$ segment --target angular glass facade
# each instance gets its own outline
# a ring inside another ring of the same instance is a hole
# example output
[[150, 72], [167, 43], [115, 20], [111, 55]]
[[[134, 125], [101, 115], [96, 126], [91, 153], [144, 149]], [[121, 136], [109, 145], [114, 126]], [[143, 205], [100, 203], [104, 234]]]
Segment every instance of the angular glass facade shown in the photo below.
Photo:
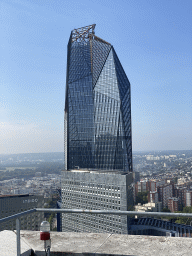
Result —
[[64, 147], [65, 157], [65, 169], [68, 170], [76, 168], [84, 168], [102, 170], [114, 170], [126, 173], [132, 171], [132, 148], [131, 125], [131, 107], [130, 84], [114, 49], [111, 44], [97, 37], [94, 32], [95, 25], [92, 25], [78, 29], [74, 29], [71, 33], [68, 45], [67, 75], [66, 88], [65, 111], [65, 123], [64, 127], [65, 139]]

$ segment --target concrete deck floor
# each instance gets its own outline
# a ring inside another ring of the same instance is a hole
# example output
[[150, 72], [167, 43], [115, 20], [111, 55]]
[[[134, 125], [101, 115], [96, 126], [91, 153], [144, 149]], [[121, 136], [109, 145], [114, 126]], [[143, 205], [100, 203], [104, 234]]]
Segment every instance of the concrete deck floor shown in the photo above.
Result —
[[[15, 256], [17, 255], [16, 238], [16, 234], [14, 231], [4, 230], [5, 231], [0, 231], [0, 256]], [[31, 247], [23, 240], [21, 242], [21, 255], [24, 256], [29, 256], [31, 251]]]
[[[80, 233], [51, 232], [51, 251], [58, 253], [53, 255], [62, 255], [58, 252], [65, 252], [65, 255], [69, 254], [71, 255], [92, 255], [97, 256], [104, 255], [113, 255], [156, 256], [156, 255], [161, 256], [187, 256], [192, 255], [192, 238], [182, 238], [146, 236], [122, 235], [110, 234]], [[30, 256], [29, 249], [33, 249], [37, 256], [44, 255], [44, 243], [39, 238], [40, 236], [39, 231], [21, 231], [21, 256]], [[8, 256], [16, 255], [16, 234], [12, 231], [2, 231], [0, 234], [0, 255], [3, 256], [10, 255]]]

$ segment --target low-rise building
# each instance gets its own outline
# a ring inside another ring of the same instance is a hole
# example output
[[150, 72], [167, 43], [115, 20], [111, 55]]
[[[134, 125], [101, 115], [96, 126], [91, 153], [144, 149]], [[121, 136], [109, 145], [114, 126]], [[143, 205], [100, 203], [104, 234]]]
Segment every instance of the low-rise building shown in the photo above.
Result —
[[[0, 219], [31, 209], [36, 208], [42, 208], [44, 205], [44, 197], [42, 196], [32, 195], [27, 194], [23, 195], [0, 195]], [[21, 218], [20, 220], [21, 224], [21, 229], [26, 230], [39, 230], [40, 226], [41, 223], [44, 218], [44, 213], [36, 212], [35, 212], [22, 217]], [[16, 229], [15, 219], [10, 221], [4, 222], [0, 225], [0, 231], [5, 230], [12, 230]]]
[[140, 203], [137, 205], [135, 205], [135, 211], [142, 212], [161, 212], [162, 208], [162, 203], [160, 202], [152, 203], [154, 202], [149, 202], [149, 203], [141, 205]]

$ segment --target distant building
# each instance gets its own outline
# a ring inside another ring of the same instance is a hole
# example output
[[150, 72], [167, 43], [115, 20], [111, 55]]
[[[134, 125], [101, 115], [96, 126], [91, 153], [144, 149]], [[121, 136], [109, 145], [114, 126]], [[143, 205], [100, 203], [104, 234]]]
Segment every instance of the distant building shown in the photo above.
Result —
[[168, 209], [172, 212], [178, 211], [179, 209], [179, 202], [178, 198], [177, 198], [172, 197], [168, 198]]
[[145, 181], [137, 181], [137, 183], [135, 185], [135, 195], [136, 197], [138, 193], [143, 192], [156, 191], [157, 185], [156, 186], [156, 181], [147, 181], [143, 180]]
[[[186, 187], [181, 188], [181, 187], [179, 188], [174, 188], [174, 192], [173, 196], [177, 198], [178, 198], [179, 202], [179, 207], [181, 207], [181, 208], [188, 205], [185, 204], [187, 203], [186, 198]], [[189, 196], [188, 199], [188, 203], [190, 204], [189, 200]]]
[[156, 191], [157, 187], [157, 182], [152, 180], [150, 181], [148, 181], [147, 188], [148, 191], [152, 191], [152, 192]]
[[187, 181], [186, 177], [182, 177], [178, 179], [177, 182], [178, 185], [184, 185]]
[[192, 191], [186, 191], [185, 196], [185, 206], [191, 207], [192, 205]]
[[140, 173], [139, 172], [135, 172], [134, 170], [133, 175], [133, 182], [136, 183], [139, 181], [140, 181]]
[[137, 196], [138, 193], [142, 192], [146, 192], [147, 190], [147, 182], [145, 181], [138, 181], [135, 185], [135, 195]]
[[136, 185], [138, 181], [139, 183], [140, 179], [140, 173], [135, 171], [133, 173], [133, 187], [134, 185], [133, 189], [133, 193], [134, 203], [136, 199]]
[[[31, 209], [36, 208], [42, 208], [44, 205], [44, 197], [42, 196], [31, 195], [25, 194], [27, 195], [0, 195], [0, 219]], [[35, 212], [30, 214], [29, 214], [21, 218], [21, 229], [26, 230], [39, 230], [40, 226], [41, 223], [44, 217], [44, 213], [39, 213]], [[0, 231], [5, 230], [15, 230], [16, 228], [16, 220], [6, 222], [2, 223], [0, 227]]]
[[158, 193], [159, 201], [162, 202], [162, 206], [164, 207], [168, 207], [168, 198], [173, 196], [173, 184], [164, 184], [166, 185], [159, 186], [157, 189]]
[[158, 196], [158, 192], [156, 191], [150, 191], [148, 195], [148, 202], [155, 203], [157, 203], [159, 201]]
[[152, 203], [154, 202], [150, 202], [142, 205], [140, 203], [137, 205], [135, 205], [135, 211], [142, 212], [161, 212], [162, 210], [162, 203], [160, 202]]

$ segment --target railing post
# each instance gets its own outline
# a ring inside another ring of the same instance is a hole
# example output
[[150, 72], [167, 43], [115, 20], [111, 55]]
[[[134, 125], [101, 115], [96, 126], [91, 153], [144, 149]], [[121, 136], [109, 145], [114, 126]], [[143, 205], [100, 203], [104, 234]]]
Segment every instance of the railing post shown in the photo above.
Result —
[[16, 221], [16, 225], [17, 237], [17, 256], [20, 256], [21, 251], [20, 248], [20, 221], [17, 217]]

